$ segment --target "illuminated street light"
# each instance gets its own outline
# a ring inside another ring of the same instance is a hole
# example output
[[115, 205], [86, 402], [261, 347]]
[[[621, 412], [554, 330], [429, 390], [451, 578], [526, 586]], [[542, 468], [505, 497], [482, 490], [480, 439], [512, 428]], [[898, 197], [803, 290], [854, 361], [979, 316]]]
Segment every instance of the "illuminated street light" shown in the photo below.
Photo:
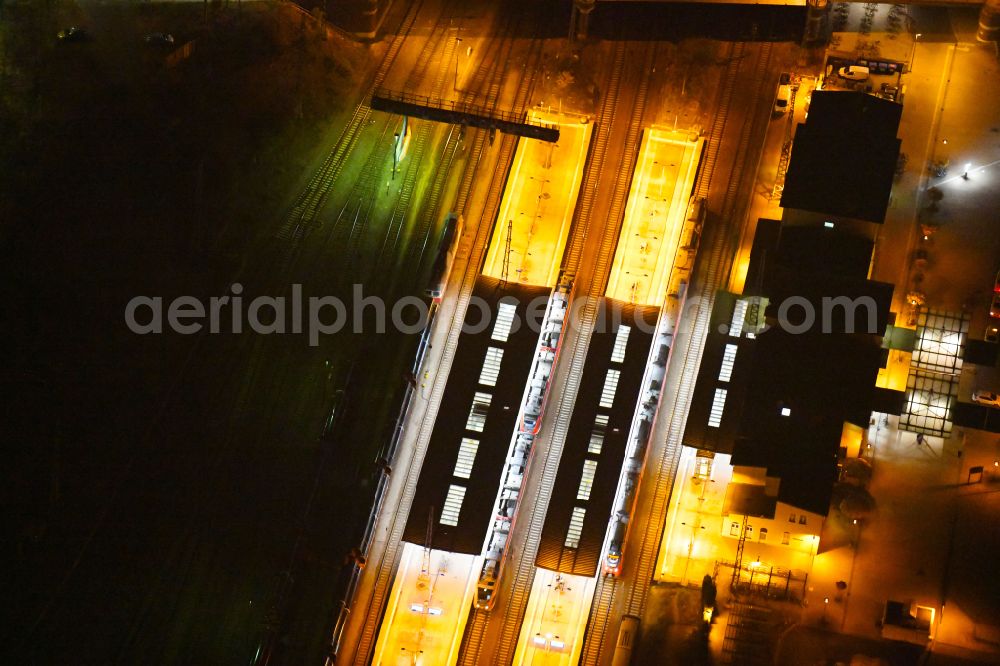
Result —
[[911, 50], [911, 54], [909, 66], [909, 71], [912, 72], [913, 70], [915, 60], [916, 46], [919, 40], [922, 35], [921, 33], [916, 33]]
[[394, 179], [398, 164], [398, 159], [400, 139], [400, 135], [397, 131], [394, 135], [393, 158], [392, 181]]

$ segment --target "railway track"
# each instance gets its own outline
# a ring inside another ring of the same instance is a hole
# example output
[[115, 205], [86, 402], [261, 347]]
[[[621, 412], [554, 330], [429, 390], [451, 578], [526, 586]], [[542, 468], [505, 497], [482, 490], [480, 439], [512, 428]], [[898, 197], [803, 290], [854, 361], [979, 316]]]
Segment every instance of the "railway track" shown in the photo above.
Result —
[[[452, 124], [441, 152], [445, 156], [443, 165], [436, 169], [417, 219], [416, 227], [411, 233], [411, 240], [401, 276], [423, 275], [421, 271], [427, 250], [433, 243], [432, 233], [442, 216], [440, 197], [451, 176], [452, 165], [464, 138], [465, 130], [460, 131]], [[516, 12], [505, 13], [504, 26], [498, 32], [491, 32], [492, 37], [484, 51], [488, 56], [473, 73], [472, 83], [459, 93], [459, 101], [464, 102], [473, 102], [481, 99], [484, 107], [492, 110], [497, 107], [506, 70], [504, 65], [509, 61], [517, 26], [521, 23], [515, 19]], [[393, 250], [399, 241], [408, 207], [397, 204], [392, 217], [397, 229]], [[408, 178], [415, 178], [419, 170], [422, 152], [415, 154], [407, 173]], [[462, 191], [471, 188], [475, 171], [474, 165], [463, 172]], [[476, 131], [476, 138], [480, 139], [479, 144], [473, 146], [473, 154], [478, 155], [485, 135], [482, 131]], [[446, 64], [453, 58], [458, 59], [461, 55], [452, 48], [452, 55], [443, 59]], [[437, 89], [431, 96], [440, 97], [443, 90]], [[426, 124], [421, 123], [421, 130], [426, 129]], [[454, 48], [456, 41], [450, 40]], [[395, 253], [391, 252], [387, 256], [391, 257]], [[443, 69], [451, 70], [449, 65]]]
[[[445, 168], [437, 171], [428, 198], [427, 204], [422, 210], [422, 220], [420, 228], [425, 230], [422, 246], [426, 246], [427, 237], [433, 221], [440, 218], [440, 195], [450, 174], [451, 166], [460, 143], [460, 137], [455, 134], [456, 127], [452, 125], [443, 152], [445, 156]], [[467, 213], [467, 202], [484, 150], [487, 133], [473, 128], [471, 155], [475, 157], [466, 161], [454, 209], [463, 215]], [[509, 49], [497, 51], [502, 55], [495, 58], [489, 66], [478, 68], [476, 80], [485, 81], [485, 77], [478, 76], [479, 72], [492, 71], [489, 87], [486, 108], [495, 108], [499, 100], [500, 88], [505, 71], [496, 65], [506, 61], [503, 53], [509, 53]], [[384, 451], [386, 460], [393, 461], [404, 421], [414, 389], [410, 388], [404, 398], [393, 431], [392, 440]], [[519, 87], [514, 106], [523, 110], [531, 96], [533, 84], [530, 80]], [[398, 243], [402, 225], [400, 224], [393, 242], [393, 251]], [[540, 56], [540, 48], [532, 51], [534, 55], [532, 62], [536, 62]], [[383, 259], [385, 252], [384, 245], [378, 261]], [[419, 363], [412, 370], [415, 376], [419, 369]], [[463, 95], [473, 95], [475, 90], [471, 89]], [[406, 276], [412, 273], [404, 272]]]
[[[316, 217], [343, 168], [371, 111], [363, 100], [356, 107], [333, 147], [296, 197], [291, 208], [273, 234], [279, 245], [278, 251], [257, 274], [265, 277], [236, 275], [229, 283], [258, 283], [259, 293], [268, 293], [285, 289], [289, 283], [288, 276], [309, 227], [316, 222]], [[264, 339], [260, 336], [254, 336], [227, 352], [223, 365], [221, 385], [237, 387], [227, 412], [229, 416], [222, 436], [205, 463], [205, 476], [213, 482], [205, 484], [207, 496], [203, 499], [207, 505], [236, 482], [224, 471], [235, 453], [243, 434], [238, 431], [248, 412], [254, 388], [264, 379]], [[167, 581], [191, 581], [204, 550], [217, 550], [211, 539], [214, 527], [192, 521], [165, 554], [160, 566], [165, 572], [161, 584], [152, 587], [121, 633], [118, 653], [123, 659], [142, 633], [149, 626], [154, 609], [163, 609], [165, 595], [162, 589]], [[424, 3], [420, 0], [408, 9], [373, 78], [372, 89], [380, 85], [391, 68]], [[269, 378], [281, 386], [290, 376], [282, 363], [279, 376]], [[267, 423], [275, 421], [277, 405], [270, 402]], [[203, 346], [206, 338], [203, 334], [187, 359], [194, 358], [195, 350]], [[287, 358], [288, 350], [282, 352]]]
[[[387, 527], [386, 545], [376, 562], [370, 562], [369, 567], [377, 570], [371, 596], [362, 608], [356, 608], [354, 612], [365, 612], [358, 644], [350, 657], [351, 664], [365, 664], [369, 662], [382, 618], [386, 599], [398, 566], [403, 533], [438, 408], [440, 404], [466, 312], [483, 260], [501, 200], [506, 179], [517, 144], [517, 136], [502, 135], [497, 162], [492, 172], [484, 206], [477, 225], [455, 309], [447, 332], [445, 346], [427, 403], [427, 410], [420, 422], [409, 460], [394, 460], [394, 468], [407, 470], [400, 496]], [[472, 157], [465, 167], [455, 208], [468, 215], [468, 197], [487, 146], [487, 131], [476, 130], [472, 147]], [[532, 67], [526, 69], [515, 95], [514, 108], [524, 110], [529, 103], [534, 89], [535, 79]], [[488, 90], [498, 99], [502, 85], [503, 69], [498, 67]], [[536, 61], [541, 52], [540, 40], [531, 50]]]
[[[740, 235], [731, 230], [717, 228], [710, 245], [706, 267], [707, 278], [697, 288], [696, 310], [684, 345], [683, 366], [669, 403], [668, 422], [668, 437], [662, 449], [647, 460], [647, 470], [642, 480], [653, 489], [649, 516], [639, 542], [630, 548], [638, 548], [639, 557], [630, 589], [619, 579], [598, 579], [588, 624], [587, 636], [580, 662], [582, 666], [595, 666], [602, 662], [602, 650], [608, 643], [606, 634], [609, 627], [614, 603], [620, 592], [625, 594], [624, 613], [641, 616], [658, 553], [659, 542], [681, 447], [681, 437], [700, 360], [715, 290], [725, 285], [734, 250], [733, 243]], [[716, 174], [722, 140], [728, 125], [739, 73], [747, 51], [745, 42], [729, 43], [716, 112], [707, 139], [707, 146], [695, 192], [696, 197], [709, 197]], [[742, 167], [748, 158], [750, 140], [753, 135], [756, 113], [748, 113], [740, 130], [736, 157], [729, 172], [729, 181], [719, 205], [723, 222], [736, 219], [741, 186], [746, 184]], [[762, 81], [770, 62], [771, 44], [764, 42], [751, 77], [754, 93], [752, 108], [757, 105]]]
[[[652, 66], [654, 51], [648, 47], [645, 72], [632, 113], [607, 219], [611, 221], [600, 226], [601, 239], [596, 260], [582, 288], [575, 286], [576, 296], [590, 297], [583, 309], [571, 350], [568, 373], [562, 375], [554, 425], [528, 517], [526, 536], [520, 552], [509, 596], [505, 604], [499, 640], [493, 663], [504, 664], [511, 662], [523, 621], [524, 607], [530, 594], [535, 572], [534, 558], [537, 551], [546, 512], [576, 394], [575, 390], [585, 362], [587, 348], [598, 310], [595, 297], [599, 297], [607, 278], [611, 256], [616, 242], [631, 170], [637, 148], [642, 115], [645, 106], [646, 82]], [[615, 47], [607, 89], [597, 120], [597, 131], [585, 169], [581, 195], [576, 207], [570, 234], [571, 240], [564, 257], [563, 274], [575, 277], [580, 267], [581, 257], [592, 228], [592, 209], [599, 179], [604, 170], [612, 122], [618, 104], [628, 45], [619, 41]], [[480, 635], [489, 621], [480, 612], [472, 618], [471, 627]], [[471, 650], [481, 638], [470, 640], [463, 664], [477, 663], [479, 655]]]
[[[402, 228], [410, 209], [417, 178], [432, 136], [437, 127], [429, 123], [417, 123], [410, 147], [410, 158], [408, 168], [403, 171], [400, 188], [387, 229], [385, 237], [391, 236], [393, 225]], [[363, 219], [363, 224], [357, 229], [352, 225], [347, 243], [349, 249], [346, 275], [357, 276], [359, 272], [356, 262], [360, 255], [359, 249], [370, 218], [371, 205], [377, 200], [382, 188], [381, 177], [385, 155], [379, 148], [381, 141], [372, 151], [362, 180], [356, 185], [355, 193], [359, 198], [359, 208], [366, 199], [369, 203], [368, 212]], [[431, 91], [431, 97], [439, 97], [448, 77], [448, 71], [444, 65], [453, 57], [456, 42], [449, 38], [446, 29], [436, 31], [425, 49], [431, 57], [420, 59], [424, 65], [413, 79], [412, 87], [416, 89], [428, 70], [436, 72]], [[388, 133], [388, 129], [394, 122], [394, 116], [388, 116], [384, 122], [383, 136]]]
[[373, 91], [381, 86], [411, 31], [423, 5], [423, 0], [419, 0], [411, 5], [390, 45], [382, 62], [376, 72], [369, 90], [356, 107], [333, 148], [310, 179], [302, 192], [296, 197], [295, 202], [275, 234], [278, 240], [287, 242], [292, 246], [286, 253], [282, 268], [287, 268], [292, 250], [306, 233], [308, 227], [316, 223], [316, 218], [343, 169], [347, 157], [355, 147], [361, 132], [372, 112], [368, 102]]
[[587, 625], [585, 644], [581, 653], [580, 666], [598, 666], [601, 648], [607, 628], [610, 623], [610, 610], [620, 583], [619, 578], [599, 576], [596, 585]]
[[[694, 312], [688, 313], [687, 339], [683, 343], [682, 363], [677, 381], [671, 382], [675, 389], [670, 396], [666, 439], [665, 444], [647, 467], [647, 473], [653, 493], [650, 499], [649, 519], [638, 543], [639, 556], [632, 588], [627, 595], [626, 612], [635, 615], [642, 615], [658, 552], [668, 501], [671, 495], [681, 448], [681, 440], [697, 372], [701, 359], [715, 292], [727, 284], [748, 201], [741, 194], [752, 181], [754, 169], [748, 168], [751, 157], [751, 140], [766, 120], [759, 109], [765, 76], [769, 70], [772, 48], [770, 41], [760, 45], [749, 80], [752, 87], [750, 111], [745, 117], [737, 138], [736, 152], [718, 208], [720, 212], [700, 274], [705, 277], [686, 294], [682, 311], [693, 294]], [[714, 124], [710, 140], [721, 141], [733, 103], [732, 86], [738, 77], [731, 67], [726, 73], [720, 112], [726, 117]], [[704, 184], [699, 183], [695, 191], [711, 197], [714, 191], [710, 188], [716, 171], [714, 162], [711, 171], [703, 173]], [[740, 42], [734, 47], [738, 56], [742, 56], [748, 46]]]
[[437, 409], [440, 405], [451, 362], [454, 356], [464, 318], [485, 252], [492, 226], [491, 220], [495, 217], [502, 194], [504, 176], [512, 160], [517, 141], [514, 137], [504, 136], [483, 215], [477, 228], [453, 318], [450, 323], [440, 366], [433, 383], [427, 411], [418, 431], [412, 457], [401, 466], [408, 471], [399, 502], [390, 522], [386, 546], [377, 564], [378, 572], [372, 596], [365, 609], [365, 622], [358, 648], [355, 653], [353, 663], [367, 665], [381, 619], [381, 614], [401, 553], [402, 536], [416, 487]]

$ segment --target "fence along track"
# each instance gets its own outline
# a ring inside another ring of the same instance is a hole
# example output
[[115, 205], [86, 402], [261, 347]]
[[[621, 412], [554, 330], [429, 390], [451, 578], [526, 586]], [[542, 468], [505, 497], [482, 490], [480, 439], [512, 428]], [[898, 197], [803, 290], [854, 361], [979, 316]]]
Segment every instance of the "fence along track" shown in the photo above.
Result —
[[[749, 152], [749, 145], [755, 123], [755, 110], [760, 97], [761, 81], [770, 64], [771, 44], [765, 41], [761, 47], [752, 81], [753, 98], [739, 136], [737, 150], [721, 209], [726, 215], [719, 220], [729, 228], [718, 227], [713, 235], [706, 270], [707, 279], [698, 287], [695, 320], [685, 345], [682, 369], [676, 391], [672, 395], [669, 413], [667, 440], [653, 471], [650, 481], [654, 490], [650, 515], [638, 546], [640, 555], [632, 589], [629, 594], [626, 613], [642, 615], [656, 557], [668, 500], [672, 492], [681, 445], [681, 436], [689, 407], [694, 381], [704, 346], [704, 336], [699, 333], [707, 330], [715, 291], [722, 286], [732, 260], [733, 243], [738, 236], [734, 228], [737, 218], [739, 184], [745, 181], [745, 176], [741, 177]], [[732, 104], [733, 86], [746, 45], [741, 42], [733, 48], [739, 55], [730, 62], [721, 96], [719, 112], [724, 117], [713, 124], [711, 139], [717, 146], [725, 129]], [[713, 161], [710, 171], [704, 172], [696, 190], [707, 195], [715, 166]]]
[[[365, 622], [353, 661], [357, 664], [367, 664], [382, 617], [385, 600], [398, 564], [402, 535], [412, 502], [427, 446], [457, 345], [464, 318], [498, 210], [504, 187], [517, 143], [517, 136], [502, 135], [498, 159], [491, 178], [486, 200], [473, 240], [454, 315], [450, 323], [438, 371], [435, 376], [426, 412], [419, 426], [411, 458], [404, 464], [398, 460], [393, 469], [406, 469], [404, 486], [396, 511], [392, 513], [385, 548], [377, 563], [378, 571], [371, 598], [365, 607]], [[479, 131], [474, 145], [475, 157], [466, 167], [456, 209], [467, 213], [468, 192], [486, 148], [485, 142], [486, 132]], [[515, 96], [515, 108], [526, 108], [534, 87], [534, 74], [529, 74], [527, 69]], [[537, 52], [540, 56], [541, 46], [539, 42]]]

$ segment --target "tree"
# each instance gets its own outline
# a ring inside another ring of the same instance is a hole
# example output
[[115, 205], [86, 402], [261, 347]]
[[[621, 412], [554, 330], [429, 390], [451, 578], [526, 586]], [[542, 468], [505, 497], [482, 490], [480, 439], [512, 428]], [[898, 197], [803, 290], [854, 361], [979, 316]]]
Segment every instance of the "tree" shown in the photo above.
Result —
[[833, 496], [833, 504], [844, 518], [850, 521], [862, 520], [868, 517], [875, 511], [876, 505], [874, 498], [866, 488], [850, 483], [839, 483], [834, 487]]
[[710, 574], [704, 574], [701, 591], [702, 604], [703, 608], [711, 608], [715, 606], [717, 592], [717, 588]]
[[864, 487], [871, 481], [872, 472], [871, 464], [867, 460], [860, 458], [851, 458], [845, 462], [842, 474], [842, 480], [846, 483]]
[[930, 202], [928, 208], [932, 211], [937, 211], [939, 202], [944, 198], [944, 194], [937, 186], [933, 186], [926, 191], [926, 195]]

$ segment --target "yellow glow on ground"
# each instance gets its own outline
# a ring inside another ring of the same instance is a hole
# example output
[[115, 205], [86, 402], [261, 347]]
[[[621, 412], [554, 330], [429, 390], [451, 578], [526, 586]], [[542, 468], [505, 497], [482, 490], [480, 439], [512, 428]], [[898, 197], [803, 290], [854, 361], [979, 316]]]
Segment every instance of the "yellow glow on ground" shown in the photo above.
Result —
[[534, 139], [520, 138], [483, 269], [483, 275], [504, 280], [504, 263], [508, 231], [510, 225], [510, 254], [506, 279], [511, 282], [550, 287], [556, 286], [562, 257], [577, 200], [593, 124], [574, 117], [534, 110], [530, 113], [532, 120], [559, 125], [561, 139], [555, 144]]
[[431, 552], [429, 581], [420, 581], [423, 564], [423, 547], [404, 542], [404, 549], [376, 646], [372, 663], [385, 666], [448, 665], [456, 663], [480, 568], [480, 557], [450, 553], [435, 550]]
[[[725, 499], [729, 483], [754, 482], [754, 477], [740, 472], [755, 468], [732, 467], [730, 455], [716, 454], [712, 463], [710, 479], [705, 480], [697, 475], [697, 450], [686, 446], [682, 450], [658, 555], [655, 575], [657, 580], [686, 584], [697, 584], [705, 574], [714, 575], [716, 561], [734, 561], [738, 539], [732, 536], [729, 526], [741, 517], [722, 517]], [[773, 566], [808, 572], [812, 566], [813, 553], [819, 538], [809, 530], [819, 531], [820, 522], [792, 529], [784, 523], [784, 517], [776, 515], [772, 520], [750, 519], [757, 527], [756, 536], [747, 540], [743, 561], [746, 566], [758, 560], [763, 571]], [[760, 527], [768, 527], [771, 537], [766, 542], [760, 540]], [[786, 529], [790, 532], [788, 544], [783, 543], [782, 534]], [[764, 470], [760, 469], [762, 482]]]
[[905, 391], [911, 361], [912, 353], [899, 350], [890, 350], [889, 353], [886, 368], [879, 369], [876, 384], [877, 387], [898, 391]]
[[579, 660], [596, 581], [592, 578], [562, 574], [543, 569], [537, 569], [527, 606], [513, 662], [516, 665], [565, 665], [576, 664]]
[[690, 197], [704, 140], [692, 132], [651, 128], [644, 131], [638, 163], [633, 177], [622, 228], [606, 292], [608, 297], [629, 303], [658, 306], [662, 304], [684, 226]]
[[657, 561], [656, 576], [657, 580], [683, 583], [700, 581], [706, 573], [711, 574], [716, 559], [728, 559], [727, 544], [719, 534], [722, 522], [721, 517], [726, 488], [733, 479], [733, 469], [729, 464], [729, 455], [718, 454], [712, 468], [712, 481], [706, 483], [696, 477], [696, 449], [684, 446], [682, 452], [675, 483], [671, 497]]
[[773, 116], [768, 126], [763, 153], [757, 172], [757, 187], [750, 203], [750, 208], [730, 277], [729, 290], [735, 293], [742, 293], [749, 266], [750, 252], [758, 218], [762, 218], [782, 220], [783, 209], [780, 205], [780, 193], [774, 192], [777, 182], [781, 151], [787, 137], [790, 127], [793, 133], [798, 124], [806, 121], [806, 109], [807, 101], [819, 82], [812, 76], [801, 76], [795, 98], [794, 112], [791, 117], [787, 115]]
[[843, 426], [841, 441], [840, 446], [846, 449], [846, 458], [853, 458], [858, 457], [860, 449], [864, 436], [867, 432], [867, 428], [863, 429], [846, 421]]

